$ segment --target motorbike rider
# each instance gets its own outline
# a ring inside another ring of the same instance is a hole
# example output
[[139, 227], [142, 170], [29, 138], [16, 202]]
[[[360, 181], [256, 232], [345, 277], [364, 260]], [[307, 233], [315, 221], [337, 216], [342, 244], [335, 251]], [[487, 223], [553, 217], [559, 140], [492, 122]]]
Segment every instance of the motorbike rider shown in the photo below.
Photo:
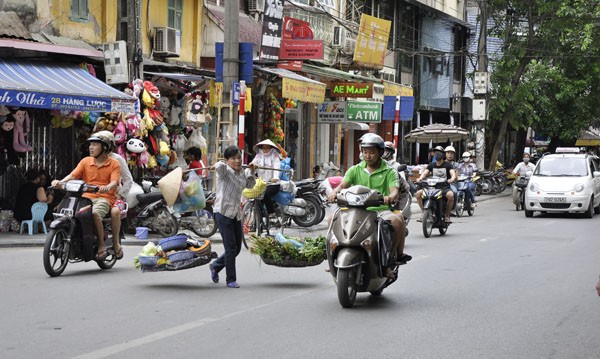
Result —
[[406, 230], [404, 218], [401, 211], [393, 212], [387, 207], [399, 199], [399, 183], [397, 171], [390, 167], [382, 158], [384, 151], [384, 140], [378, 135], [373, 133], [369, 133], [361, 136], [360, 148], [364, 159], [359, 163], [349, 168], [342, 181], [332, 192], [328, 198], [330, 202], [334, 202], [339, 192], [343, 189], [348, 188], [353, 185], [362, 185], [378, 191], [383, 195], [386, 207], [382, 208], [382, 216], [385, 220], [389, 220], [394, 229], [394, 242], [391, 253], [396, 257], [391, 259], [401, 263], [408, 262], [412, 257], [403, 253]]
[[277, 215], [275, 212], [274, 201], [273, 197], [278, 193], [281, 187], [280, 178], [280, 152], [278, 147], [269, 138], [256, 144], [255, 147], [256, 156], [251, 162], [254, 166], [258, 167], [256, 174], [268, 185], [264, 194], [263, 201], [269, 215], [269, 219], [271, 223], [278, 223]]
[[400, 187], [399, 188], [399, 192], [400, 200], [403, 204], [404, 199], [408, 196], [408, 194], [411, 190], [410, 186], [406, 179], [400, 173], [400, 168], [401, 164], [396, 161], [393, 157], [395, 150], [393, 142], [389, 141], [384, 141], [384, 152], [381, 158], [386, 161], [389, 166], [396, 170], [397, 175], [398, 173]]
[[[455, 183], [457, 178], [456, 172], [452, 165], [444, 160], [444, 155], [445, 149], [441, 146], [437, 146], [434, 150], [436, 162], [427, 166], [416, 182], [420, 182], [431, 174], [438, 177], [446, 179], [449, 184]], [[449, 186], [442, 191], [447, 200], [446, 203], [446, 207], [444, 216], [444, 220], [447, 224], [451, 223], [450, 218], [450, 214], [454, 205], [455, 196]], [[423, 212], [422, 189], [420, 189], [416, 195], [418, 205]], [[423, 221], [422, 216], [418, 221]]]
[[[530, 162], [530, 153], [525, 152], [522, 158], [522, 162], [518, 163], [513, 170], [512, 173], [518, 175], [516, 176], [522, 177], [520, 176], [526, 177], [528, 171], [534, 171], [535, 165]], [[512, 196], [513, 204], [516, 205], [519, 203], [518, 187], [514, 185], [512, 187]]]
[[[116, 191], [120, 181], [120, 166], [118, 161], [110, 157], [111, 149], [111, 139], [102, 135], [94, 134], [87, 139], [90, 156], [83, 158], [72, 172], [61, 180], [52, 180], [52, 186], [56, 186], [59, 182], [66, 182], [73, 179], [81, 179], [90, 185], [98, 186], [98, 192], [92, 193], [84, 193], [83, 197], [89, 198], [92, 202], [92, 214], [98, 242], [98, 252], [95, 259], [102, 262], [108, 255], [105, 245], [102, 219], [110, 213], [112, 207], [116, 200]], [[119, 242], [117, 237], [113, 237], [113, 247], [116, 253], [122, 254]]]
[[[444, 149], [446, 157], [445, 160], [452, 165], [455, 170], [457, 170], [458, 166], [458, 162], [455, 160], [456, 156], [456, 151], [454, 147], [450, 145]], [[457, 195], [458, 191], [455, 182], [454, 183], [450, 183], [450, 189], [452, 190], [455, 200], [454, 206], [456, 206]]]
[[463, 175], [467, 177], [466, 181], [467, 185], [465, 192], [471, 201], [472, 206], [476, 206], [476, 200], [473, 191], [477, 185], [471, 180], [477, 171], [477, 167], [475, 163], [471, 162], [471, 152], [464, 152], [462, 155], [462, 163], [458, 164], [457, 170], [459, 175]]

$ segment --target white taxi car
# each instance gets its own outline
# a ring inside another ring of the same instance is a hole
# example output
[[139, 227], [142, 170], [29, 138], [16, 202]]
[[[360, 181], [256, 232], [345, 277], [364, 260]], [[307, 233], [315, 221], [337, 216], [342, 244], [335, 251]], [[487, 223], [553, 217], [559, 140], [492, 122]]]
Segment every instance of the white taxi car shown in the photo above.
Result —
[[600, 162], [597, 156], [580, 153], [578, 148], [557, 148], [556, 153], [543, 156], [538, 162], [529, 182], [525, 195], [525, 217], [532, 217], [535, 211], [552, 213], [559, 212], [577, 212], [584, 213], [586, 217], [592, 218], [594, 214], [600, 214]]

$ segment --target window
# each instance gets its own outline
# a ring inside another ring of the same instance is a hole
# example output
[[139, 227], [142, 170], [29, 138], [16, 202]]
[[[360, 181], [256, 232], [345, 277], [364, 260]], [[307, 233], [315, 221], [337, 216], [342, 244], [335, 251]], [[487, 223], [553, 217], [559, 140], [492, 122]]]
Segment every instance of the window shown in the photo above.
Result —
[[70, 3], [70, 15], [72, 20], [79, 21], [88, 21], [88, 1], [86, 0], [71, 0]]
[[168, 0], [168, 27], [177, 29], [181, 31], [182, 29], [182, 20], [183, 0]]

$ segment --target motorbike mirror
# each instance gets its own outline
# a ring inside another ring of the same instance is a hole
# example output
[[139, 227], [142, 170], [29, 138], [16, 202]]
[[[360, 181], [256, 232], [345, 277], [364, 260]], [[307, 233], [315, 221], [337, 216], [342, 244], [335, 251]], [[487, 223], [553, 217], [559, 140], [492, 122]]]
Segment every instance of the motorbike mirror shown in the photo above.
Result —
[[401, 172], [406, 170], [407, 169], [407, 165], [405, 164], [400, 164], [398, 167], [398, 171]]

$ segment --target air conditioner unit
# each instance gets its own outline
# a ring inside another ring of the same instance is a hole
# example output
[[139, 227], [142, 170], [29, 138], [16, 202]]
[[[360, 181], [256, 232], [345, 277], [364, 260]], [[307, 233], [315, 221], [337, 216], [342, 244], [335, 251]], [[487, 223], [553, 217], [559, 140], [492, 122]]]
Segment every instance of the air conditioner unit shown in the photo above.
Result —
[[387, 68], [382, 69], [384, 70], [379, 71], [379, 77], [384, 80], [386, 81], [395, 83], [396, 81], [395, 76], [396, 78], [396, 70]]
[[177, 29], [166, 27], [155, 27], [154, 45], [153, 54], [158, 56], [169, 57], [178, 57], [180, 54], [181, 32]]
[[353, 54], [355, 51], [356, 47], [356, 43], [357, 43], [356, 39], [349, 38], [347, 37], [344, 42], [344, 50], [346, 53]]
[[340, 26], [334, 26], [333, 29], [333, 34], [332, 47], [337, 48], [338, 48], [343, 46], [346, 38], [346, 30], [344, 27]]
[[248, 4], [249, 12], [252, 13], [260, 12], [261, 14], [264, 10], [264, 0], [249, 0]]

